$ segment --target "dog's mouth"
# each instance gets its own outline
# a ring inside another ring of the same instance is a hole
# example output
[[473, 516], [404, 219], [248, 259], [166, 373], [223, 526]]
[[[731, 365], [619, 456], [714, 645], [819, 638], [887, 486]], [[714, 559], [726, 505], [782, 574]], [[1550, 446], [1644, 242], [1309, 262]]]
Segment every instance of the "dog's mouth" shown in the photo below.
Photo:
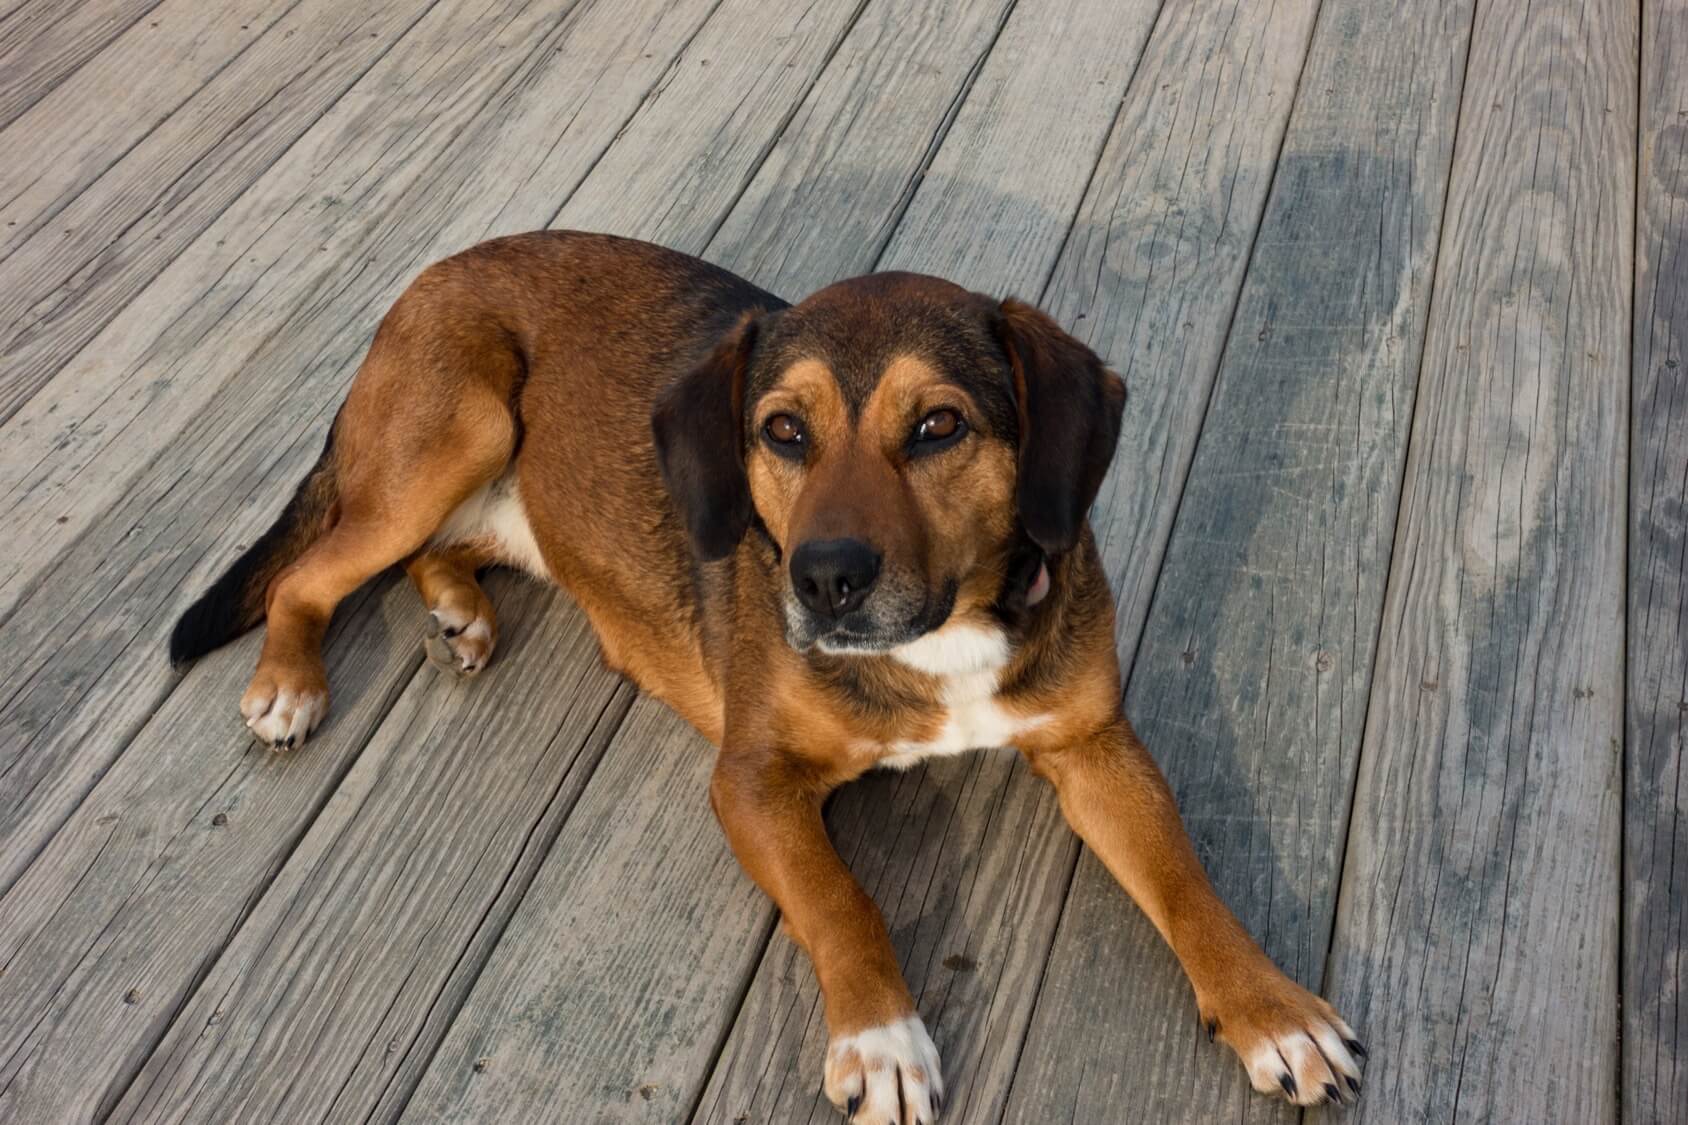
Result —
[[785, 599], [786, 636], [789, 644], [799, 652], [817, 651], [830, 656], [879, 655], [906, 644], [943, 626], [953, 613], [959, 585], [951, 579], [937, 592], [930, 591], [913, 613], [897, 613], [891, 604], [878, 605], [871, 599], [861, 607], [835, 620], [823, 619], [807, 610], [788, 592]]

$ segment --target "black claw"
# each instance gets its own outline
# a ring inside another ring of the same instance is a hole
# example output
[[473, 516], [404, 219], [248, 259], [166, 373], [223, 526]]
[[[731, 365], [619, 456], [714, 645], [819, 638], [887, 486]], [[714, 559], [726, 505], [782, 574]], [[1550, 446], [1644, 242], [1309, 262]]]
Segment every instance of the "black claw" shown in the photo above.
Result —
[[1361, 1042], [1356, 1039], [1346, 1039], [1345, 1044], [1349, 1051], [1361, 1059], [1365, 1059], [1369, 1057], [1369, 1053]]
[[1217, 1020], [1209, 1020], [1206, 1026], [1207, 1036], [1210, 1043], [1214, 1041], [1218, 1025]]
[[933, 1093], [931, 1099], [933, 1113], [937, 1114], [942, 1113], [943, 1103], [941, 1094]]
[[1352, 1076], [1345, 1076], [1346, 1083], [1357, 1098], [1361, 1091], [1361, 1082]]
[[1292, 1098], [1296, 1096], [1298, 1089], [1296, 1081], [1292, 1075], [1287, 1072], [1281, 1074], [1279, 1078], [1280, 1084], [1286, 1094]]
[[1341, 1096], [1338, 1087], [1333, 1084], [1327, 1083], [1324, 1086], [1327, 1098], [1331, 1102], [1341, 1102]]
[[454, 638], [463, 631], [461, 627], [454, 627], [443, 630], [443, 636], [449, 639]]
[[294, 749], [296, 742], [296, 736], [290, 735], [285, 739], [285, 745], [287, 749]]
[[862, 1098], [861, 1094], [850, 1097], [847, 1101], [846, 1112], [848, 1118], [853, 1118], [860, 1106]]

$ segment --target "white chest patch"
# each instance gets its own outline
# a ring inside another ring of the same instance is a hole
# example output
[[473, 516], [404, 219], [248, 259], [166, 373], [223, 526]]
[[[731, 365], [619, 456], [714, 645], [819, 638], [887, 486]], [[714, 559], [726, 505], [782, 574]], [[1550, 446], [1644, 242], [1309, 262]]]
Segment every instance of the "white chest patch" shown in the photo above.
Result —
[[946, 711], [944, 724], [929, 742], [898, 742], [886, 748], [890, 753], [880, 763], [904, 769], [931, 755], [951, 755], [974, 749], [1001, 747], [1013, 743], [1017, 736], [1047, 722], [1047, 715], [1024, 716], [1010, 712], [997, 703], [996, 694], [1011, 655], [1006, 637], [1000, 629], [960, 623], [936, 631], [891, 651], [892, 658], [941, 680], [941, 699]]
[[431, 543], [441, 545], [480, 539], [492, 539], [500, 561], [547, 580], [550, 576], [518, 491], [514, 473], [507, 473], [477, 490], [458, 506], [430, 539]]

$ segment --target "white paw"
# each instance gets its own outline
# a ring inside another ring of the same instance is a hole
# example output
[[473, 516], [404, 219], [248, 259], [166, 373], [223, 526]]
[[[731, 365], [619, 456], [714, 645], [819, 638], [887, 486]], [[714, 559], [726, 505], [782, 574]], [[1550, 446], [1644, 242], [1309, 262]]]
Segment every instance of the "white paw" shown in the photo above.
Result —
[[827, 1097], [859, 1125], [932, 1125], [942, 1108], [943, 1085], [937, 1050], [919, 1017], [911, 1016], [897, 1022], [834, 1038], [828, 1046], [825, 1070], [824, 1091]]
[[485, 667], [490, 659], [496, 638], [492, 622], [489, 618], [442, 604], [430, 612], [424, 640], [425, 652], [431, 662], [445, 670], [460, 675], [473, 675]]
[[303, 744], [328, 711], [327, 687], [313, 684], [282, 686], [261, 673], [247, 690], [241, 701], [241, 711], [247, 726], [257, 740], [275, 749], [292, 749]]
[[1262, 992], [1205, 1017], [1211, 1037], [1213, 1033], [1235, 1050], [1247, 1071], [1253, 1088], [1260, 1093], [1284, 1097], [1298, 1105], [1346, 1104], [1359, 1097], [1361, 1062], [1366, 1053], [1353, 1031], [1325, 1001], [1282, 977]]

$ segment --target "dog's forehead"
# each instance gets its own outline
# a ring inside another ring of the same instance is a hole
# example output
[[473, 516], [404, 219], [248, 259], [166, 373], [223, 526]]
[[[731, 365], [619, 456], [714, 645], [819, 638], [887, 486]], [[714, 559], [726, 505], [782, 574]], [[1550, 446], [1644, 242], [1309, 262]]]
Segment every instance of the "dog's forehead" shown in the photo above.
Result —
[[998, 406], [1011, 391], [1005, 359], [992, 329], [990, 301], [946, 280], [916, 274], [882, 273], [835, 283], [781, 313], [758, 348], [759, 356], [750, 398], [767, 392], [785, 372], [801, 365], [821, 364], [831, 374], [850, 413], [859, 414], [888, 372], [915, 359], [937, 379], [958, 383], [989, 409]]

